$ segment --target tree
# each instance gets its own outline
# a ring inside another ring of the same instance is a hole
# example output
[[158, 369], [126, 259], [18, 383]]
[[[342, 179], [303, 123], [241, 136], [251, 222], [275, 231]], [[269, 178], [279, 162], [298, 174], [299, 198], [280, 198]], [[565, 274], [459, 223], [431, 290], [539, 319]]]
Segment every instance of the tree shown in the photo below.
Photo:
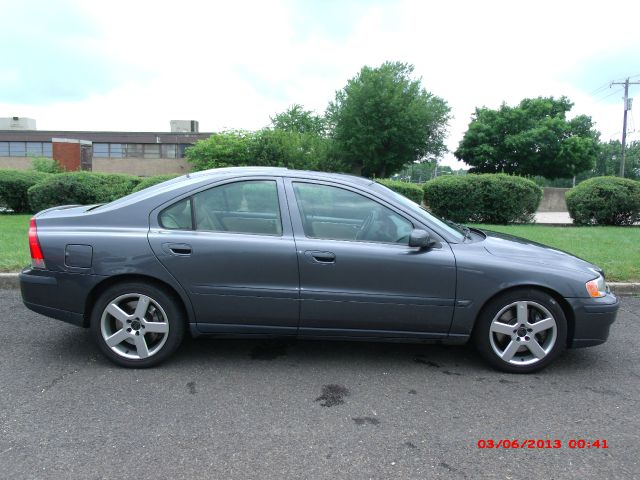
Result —
[[276, 114], [274, 117], [271, 117], [271, 125], [273, 129], [291, 132], [314, 134], [320, 136], [324, 136], [326, 129], [326, 122], [324, 117], [316, 115], [313, 111], [304, 110], [304, 107], [298, 104], [295, 104], [284, 112]]
[[400, 170], [409, 162], [425, 159], [436, 159], [446, 151], [444, 140], [450, 109], [444, 100], [426, 91], [421, 84], [421, 80], [411, 78], [414, 69], [412, 65], [396, 62], [386, 62], [377, 68], [365, 67], [340, 90], [336, 92], [335, 100], [331, 102], [327, 110], [328, 126], [335, 145], [336, 156], [354, 173], [369, 176], [386, 177]]
[[255, 139], [255, 133], [242, 130], [230, 130], [212, 134], [208, 139], [200, 140], [186, 150], [185, 155], [187, 160], [193, 164], [194, 170], [200, 170], [233, 166], [239, 166], [252, 165], [250, 146]]
[[[600, 143], [595, 167], [591, 176], [615, 176], [619, 174], [621, 153], [622, 149], [621, 142], [617, 140], [604, 143]], [[626, 146], [625, 165], [625, 177], [637, 180], [640, 180], [640, 141], [635, 141], [630, 143]]]
[[485, 107], [476, 109], [468, 128], [454, 155], [472, 167], [471, 172], [492, 173], [500, 172], [525, 175], [539, 175], [550, 179], [570, 177], [593, 168], [598, 150], [598, 134], [593, 128], [593, 124], [590, 117], [582, 115], [567, 121], [566, 116], [573, 105], [565, 96], [559, 99], [538, 97], [533, 99], [523, 99], [517, 107], [511, 107], [504, 104], [496, 111]]
[[330, 155], [331, 140], [314, 133], [304, 133], [279, 129], [265, 128], [256, 132], [237, 130], [214, 133], [211, 137], [197, 142], [185, 152], [187, 160], [193, 164], [194, 170], [200, 170], [233, 166], [271, 166], [313, 170], [334, 171], [344, 171], [343, 166]]
[[327, 139], [314, 133], [303, 133], [296, 131], [290, 131], [277, 128], [273, 129], [266, 128], [257, 132], [251, 147], [251, 156], [254, 165], [278, 166], [297, 169], [316, 170], [322, 170], [326, 168], [326, 160], [329, 148]]
[[327, 123], [324, 117], [320, 116], [298, 104], [294, 104], [286, 111], [271, 117], [271, 128], [267, 128], [258, 132], [254, 153], [256, 160], [260, 164], [269, 164], [285, 166], [291, 168], [327, 171], [345, 171], [345, 167], [335, 153], [333, 141], [327, 134]]

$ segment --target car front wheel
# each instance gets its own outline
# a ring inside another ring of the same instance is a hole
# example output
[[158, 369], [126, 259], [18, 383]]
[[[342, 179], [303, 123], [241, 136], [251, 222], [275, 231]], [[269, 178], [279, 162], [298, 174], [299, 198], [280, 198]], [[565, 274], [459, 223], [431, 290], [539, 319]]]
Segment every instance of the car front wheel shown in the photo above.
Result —
[[528, 373], [540, 370], [550, 363], [565, 349], [567, 334], [567, 322], [562, 308], [554, 298], [545, 292], [537, 290], [516, 290], [496, 297], [484, 308], [478, 319], [474, 332], [474, 342], [479, 352], [491, 365], [500, 370], [513, 373]]
[[138, 368], [152, 367], [163, 361], [176, 350], [182, 340], [184, 331], [184, 320], [176, 301], [168, 292], [155, 286], [137, 283], [116, 284], [101, 294], [94, 306], [90, 321], [92, 333], [102, 352], [112, 361], [120, 366]]

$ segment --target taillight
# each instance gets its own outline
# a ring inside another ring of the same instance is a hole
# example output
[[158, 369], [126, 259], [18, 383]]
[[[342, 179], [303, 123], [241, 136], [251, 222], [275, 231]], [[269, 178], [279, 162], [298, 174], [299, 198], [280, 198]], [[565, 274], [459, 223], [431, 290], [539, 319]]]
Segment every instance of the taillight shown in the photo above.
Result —
[[28, 234], [32, 268], [45, 269], [46, 267], [43, 254], [39, 242], [37, 232], [37, 228], [35, 218], [31, 218], [30, 221], [29, 232]]

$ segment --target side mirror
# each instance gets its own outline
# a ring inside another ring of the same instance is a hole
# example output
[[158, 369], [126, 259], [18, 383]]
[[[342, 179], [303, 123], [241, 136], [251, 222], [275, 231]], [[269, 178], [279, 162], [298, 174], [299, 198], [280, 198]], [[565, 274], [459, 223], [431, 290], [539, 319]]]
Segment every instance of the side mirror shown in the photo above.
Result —
[[424, 248], [428, 248], [432, 246], [435, 242], [427, 231], [419, 229], [413, 229], [410, 235], [408, 246], [411, 247]]

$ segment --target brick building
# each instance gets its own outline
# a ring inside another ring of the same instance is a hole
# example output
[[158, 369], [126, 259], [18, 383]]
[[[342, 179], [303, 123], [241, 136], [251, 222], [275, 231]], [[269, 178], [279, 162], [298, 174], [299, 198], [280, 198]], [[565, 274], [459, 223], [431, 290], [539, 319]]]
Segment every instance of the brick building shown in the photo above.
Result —
[[[55, 159], [68, 170], [85, 169], [99, 172], [124, 173], [146, 176], [168, 173], [183, 173], [189, 170], [189, 165], [184, 158], [185, 149], [199, 140], [208, 138], [212, 133], [199, 133], [197, 121], [171, 121], [171, 132], [133, 132], [57, 131], [26, 129], [19, 126], [35, 127], [35, 121], [18, 121], [17, 117], [13, 117], [13, 124], [19, 127], [0, 130], [0, 168], [30, 169], [32, 157], [46, 157]], [[6, 127], [10, 122], [0, 122], [0, 126]]]

